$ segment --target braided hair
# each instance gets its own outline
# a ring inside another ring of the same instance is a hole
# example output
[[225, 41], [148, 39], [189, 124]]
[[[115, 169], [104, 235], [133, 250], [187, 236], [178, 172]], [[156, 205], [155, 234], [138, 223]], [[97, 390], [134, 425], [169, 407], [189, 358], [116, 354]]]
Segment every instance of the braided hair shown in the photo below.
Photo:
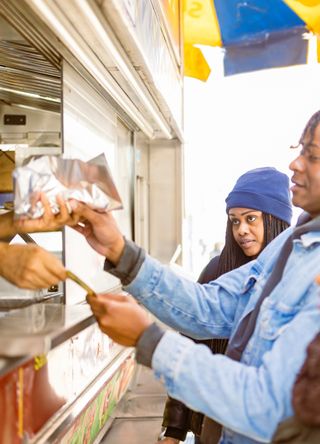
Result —
[[[228, 217], [225, 240], [225, 245], [220, 255], [219, 264], [217, 270], [217, 275], [219, 276], [236, 268], [254, 259], [245, 255], [243, 251], [237, 243], [234, 238], [232, 230], [232, 223]], [[267, 245], [284, 230], [289, 227], [288, 223], [270, 214], [262, 213], [264, 228], [264, 241], [263, 248]]]
[[314, 138], [314, 134], [316, 129], [320, 122], [320, 111], [317, 111], [317, 112], [313, 114], [307, 123], [304, 129], [300, 139], [299, 143], [303, 143], [302, 142], [307, 134], [310, 136], [310, 140], [312, 140]]

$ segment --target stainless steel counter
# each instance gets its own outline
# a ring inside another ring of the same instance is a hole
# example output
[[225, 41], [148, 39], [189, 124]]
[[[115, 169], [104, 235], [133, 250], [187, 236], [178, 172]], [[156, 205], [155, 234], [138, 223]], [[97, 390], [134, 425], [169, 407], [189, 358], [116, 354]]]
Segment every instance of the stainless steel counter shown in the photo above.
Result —
[[[0, 319], [0, 375], [7, 371], [7, 367], [13, 367], [9, 364], [20, 363], [26, 358], [49, 352], [53, 348], [61, 344], [95, 322], [95, 319], [88, 305], [85, 304], [81, 305], [67, 306], [60, 304], [39, 303], [20, 309], [12, 310]], [[7, 358], [16, 358], [12, 360]]]

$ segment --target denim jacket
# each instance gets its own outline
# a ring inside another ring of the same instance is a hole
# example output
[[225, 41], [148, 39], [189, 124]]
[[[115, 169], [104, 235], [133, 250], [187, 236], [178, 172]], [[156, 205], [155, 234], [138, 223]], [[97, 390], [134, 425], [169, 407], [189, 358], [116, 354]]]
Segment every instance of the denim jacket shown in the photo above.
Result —
[[[197, 344], [173, 331], [168, 331], [163, 335], [154, 352], [152, 359], [152, 366], [157, 377], [163, 381], [170, 396], [182, 401], [194, 410], [200, 411], [224, 425], [221, 444], [250, 444], [260, 442], [270, 442], [279, 422], [293, 415], [291, 393], [295, 378], [304, 361], [307, 345], [320, 329], [320, 290], [314, 281], [316, 275], [320, 273], [320, 232], [306, 233], [295, 241], [280, 282], [262, 304], [254, 332], [242, 356], [241, 362], [236, 362], [223, 355], [213, 355], [206, 346]], [[177, 275], [157, 261], [147, 256], [134, 280], [124, 288], [161, 320], [175, 329], [195, 338], [232, 337], [241, 319], [254, 307], [263, 287], [271, 272], [283, 244], [291, 232], [289, 228], [267, 246], [256, 260], [226, 274], [208, 284], [197, 284]]]

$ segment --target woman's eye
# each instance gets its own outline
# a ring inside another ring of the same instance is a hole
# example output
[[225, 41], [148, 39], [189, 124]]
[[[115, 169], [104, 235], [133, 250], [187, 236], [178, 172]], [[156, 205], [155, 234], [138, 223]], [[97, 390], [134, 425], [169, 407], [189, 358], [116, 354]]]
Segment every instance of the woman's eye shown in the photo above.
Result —
[[231, 221], [232, 225], [238, 225], [239, 224], [239, 220], [234, 219], [232, 220]]
[[320, 158], [319, 156], [317, 156], [310, 154], [308, 157], [309, 161], [312, 162], [316, 163], [319, 162]]
[[249, 218], [247, 220], [250, 222], [254, 222], [256, 220], [256, 216], [252, 215], [247, 217]]

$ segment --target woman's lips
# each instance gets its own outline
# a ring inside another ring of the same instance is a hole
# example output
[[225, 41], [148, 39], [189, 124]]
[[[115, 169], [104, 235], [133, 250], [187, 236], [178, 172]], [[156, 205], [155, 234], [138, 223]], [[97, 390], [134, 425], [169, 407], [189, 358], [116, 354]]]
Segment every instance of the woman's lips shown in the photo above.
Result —
[[249, 240], [249, 239], [247, 240], [240, 240], [239, 243], [240, 246], [245, 248], [249, 248], [255, 241], [253, 240]]

